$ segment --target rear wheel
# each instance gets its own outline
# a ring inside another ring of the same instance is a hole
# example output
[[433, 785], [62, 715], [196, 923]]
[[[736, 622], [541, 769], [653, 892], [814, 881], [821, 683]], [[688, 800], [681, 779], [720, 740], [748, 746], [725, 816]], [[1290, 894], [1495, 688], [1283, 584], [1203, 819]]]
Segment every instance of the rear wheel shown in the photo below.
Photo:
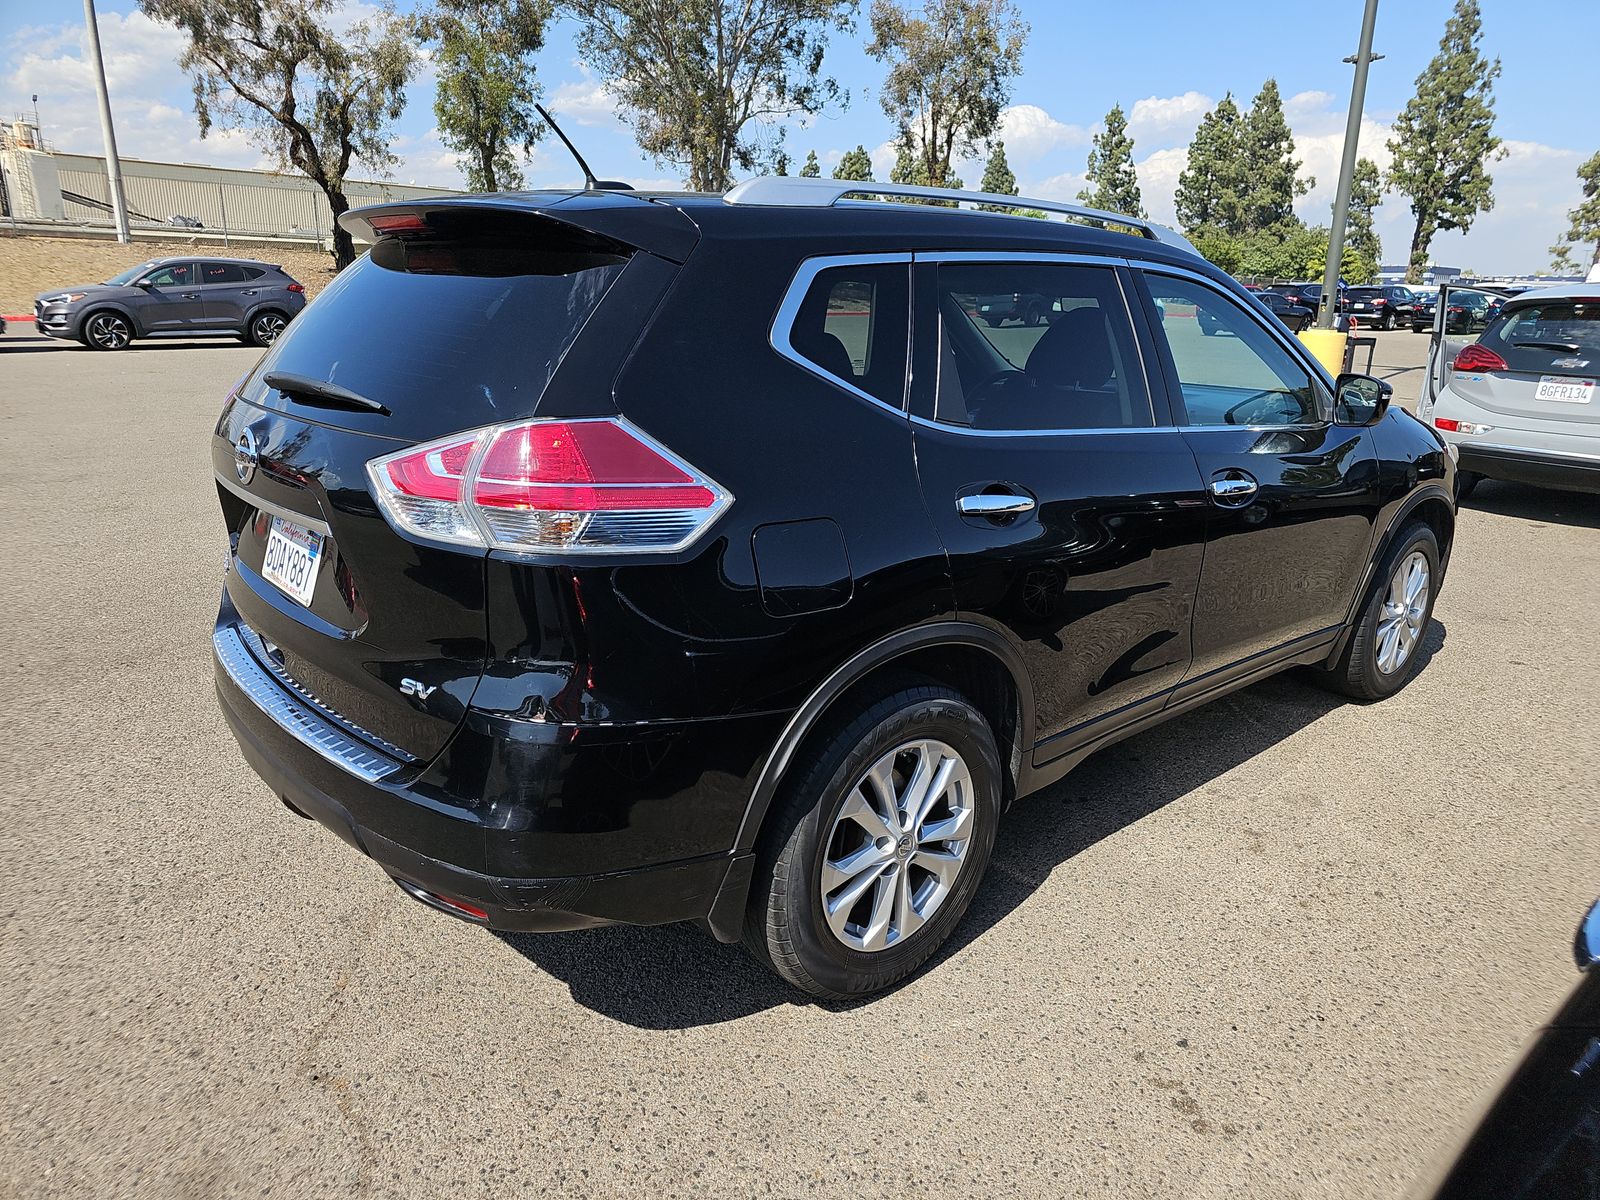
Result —
[[1384, 317], [1380, 328], [1385, 331], [1393, 331], [1396, 326], [1396, 315], [1392, 312], [1387, 312]]
[[1025, 311], [1023, 322], [1025, 326], [1032, 328], [1041, 324], [1043, 317], [1042, 308], [1036, 304], [1030, 304]]
[[1377, 585], [1360, 614], [1356, 628], [1339, 660], [1322, 672], [1322, 681], [1331, 689], [1357, 700], [1376, 701], [1398, 692], [1416, 674], [1421, 657], [1421, 648], [1431, 617], [1440, 577], [1439, 547], [1432, 529], [1418, 521], [1403, 528], [1378, 568]]
[[126, 349], [132, 339], [131, 323], [119, 313], [108, 311], [92, 313], [83, 324], [81, 337], [84, 343], [92, 349], [110, 351]]
[[271, 345], [282, 333], [287, 323], [282, 314], [274, 311], [259, 313], [251, 320], [249, 328], [249, 340], [256, 345], [265, 347]]
[[990, 328], [997, 328], [1002, 325], [1004, 318], [990, 316], [983, 319]]
[[981, 714], [957, 692], [932, 683], [915, 683], [867, 705], [812, 746], [795, 766], [763, 837], [746, 920], [745, 944], [788, 982], [816, 996], [843, 999], [863, 996], [894, 984], [920, 967], [948, 937], [969, 905], [987, 866], [998, 821], [1001, 773], [993, 735]]

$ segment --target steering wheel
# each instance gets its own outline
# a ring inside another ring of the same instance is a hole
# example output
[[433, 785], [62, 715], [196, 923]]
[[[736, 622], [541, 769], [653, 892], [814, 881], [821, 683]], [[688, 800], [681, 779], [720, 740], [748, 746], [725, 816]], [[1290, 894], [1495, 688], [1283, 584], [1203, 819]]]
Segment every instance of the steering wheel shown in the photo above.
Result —
[[1302, 411], [1300, 405], [1283, 392], [1271, 390], [1264, 390], [1253, 394], [1227, 410], [1224, 415], [1224, 422], [1228, 424], [1250, 424], [1249, 419], [1243, 422], [1236, 420], [1236, 414], [1248, 406], [1255, 404], [1263, 404], [1264, 411], [1270, 411], [1270, 406], [1275, 402], [1281, 402], [1282, 407], [1278, 411], [1287, 416], [1299, 417]]

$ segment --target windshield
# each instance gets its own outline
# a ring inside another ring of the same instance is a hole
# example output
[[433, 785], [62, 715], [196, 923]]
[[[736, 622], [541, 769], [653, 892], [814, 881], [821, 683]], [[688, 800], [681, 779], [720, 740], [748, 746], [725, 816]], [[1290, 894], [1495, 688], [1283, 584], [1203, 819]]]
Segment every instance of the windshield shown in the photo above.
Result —
[[128, 269], [105, 281], [107, 286], [123, 286], [130, 283], [141, 274], [154, 266], [155, 262], [151, 260]]
[[1592, 299], [1564, 299], [1518, 306], [1502, 312], [1490, 325], [1480, 339], [1481, 344], [1501, 355], [1511, 370], [1533, 372], [1563, 371], [1600, 373], [1600, 295]]

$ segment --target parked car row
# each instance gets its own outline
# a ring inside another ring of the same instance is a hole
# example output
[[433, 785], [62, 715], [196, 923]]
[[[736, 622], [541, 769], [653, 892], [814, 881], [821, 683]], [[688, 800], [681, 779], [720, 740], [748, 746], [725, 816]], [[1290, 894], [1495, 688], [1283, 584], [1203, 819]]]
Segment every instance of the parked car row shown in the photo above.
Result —
[[78, 341], [94, 350], [123, 350], [136, 338], [229, 334], [260, 346], [270, 345], [306, 304], [305, 289], [279, 265], [248, 259], [174, 257], [143, 262], [101, 283], [73, 285], [39, 294], [33, 307], [36, 331], [52, 338]]

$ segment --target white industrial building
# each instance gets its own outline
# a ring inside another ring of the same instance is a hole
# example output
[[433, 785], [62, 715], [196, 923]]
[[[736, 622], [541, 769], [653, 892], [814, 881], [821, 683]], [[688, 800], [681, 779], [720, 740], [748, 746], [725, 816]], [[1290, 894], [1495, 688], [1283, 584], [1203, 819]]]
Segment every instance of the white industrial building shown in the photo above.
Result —
[[[168, 234], [176, 227], [226, 235], [281, 238], [321, 242], [332, 233], [331, 210], [321, 190], [308, 178], [295, 174], [121, 158], [123, 191], [134, 231], [162, 229]], [[42, 147], [31, 123], [19, 121], [0, 127], [0, 225], [51, 226], [89, 230], [112, 227], [110, 195], [105, 160], [99, 156], [55, 152]], [[345, 192], [352, 205], [451, 194], [450, 190], [372, 181], [346, 181]]]

